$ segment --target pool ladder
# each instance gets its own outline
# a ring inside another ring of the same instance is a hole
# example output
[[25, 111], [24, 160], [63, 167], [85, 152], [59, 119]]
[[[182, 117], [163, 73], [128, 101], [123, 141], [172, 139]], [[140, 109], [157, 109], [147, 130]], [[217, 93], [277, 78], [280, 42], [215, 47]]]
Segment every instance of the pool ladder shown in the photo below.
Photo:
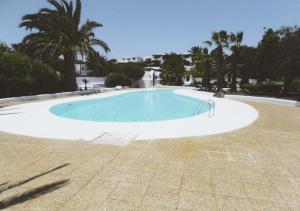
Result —
[[208, 100], [207, 102], [203, 103], [199, 104], [196, 108], [193, 113], [194, 117], [195, 115], [199, 115], [202, 110], [206, 104], [207, 103], [209, 108], [209, 116], [210, 118], [214, 116], [215, 116], [215, 102], [212, 100]]

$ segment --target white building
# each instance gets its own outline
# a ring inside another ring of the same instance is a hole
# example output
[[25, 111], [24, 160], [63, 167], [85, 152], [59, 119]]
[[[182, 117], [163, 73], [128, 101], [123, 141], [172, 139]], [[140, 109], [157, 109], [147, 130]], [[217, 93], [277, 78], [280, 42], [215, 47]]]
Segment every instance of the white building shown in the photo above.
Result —
[[83, 77], [87, 76], [91, 71], [92, 73], [92, 70], [88, 70], [87, 65], [85, 64], [75, 64], [75, 70], [77, 75], [79, 76], [83, 76]]
[[108, 77], [76, 77], [77, 89], [79, 90], [83, 90], [85, 89], [85, 85], [84, 80], [85, 78], [87, 81], [87, 85], [86, 83], [87, 89], [92, 89], [96, 88], [105, 87], [105, 82], [107, 78]]
[[[188, 76], [184, 76], [182, 79], [183, 83], [183, 85], [188, 86], [192, 85], [195, 79], [194, 79], [192, 75], [188, 74], [186, 75]], [[188, 72], [189, 72], [195, 68], [195, 66], [193, 65], [187, 65], [189, 66], [185, 66], [185, 70]]]
[[161, 80], [160, 73], [161, 75], [161, 68], [159, 67], [146, 67], [145, 69], [145, 73], [143, 77], [139, 82], [140, 83], [140, 87], [144, 87], [146, 88], [156, 86], [160, 84]]
[[[143, 58], [144, 61], [159, 61], [161, 65], [164, 61], [164, 59], [166, 54], [153, 54], [152, 56], [148, 56]], [[181, 53], [183, 54], [179, 54], [182, 58], [186, 60], [189, 64], [192, 64], [192, 61], [191, 54], [187, 53]]]
[[124, 57], [120, 59], [118, 59], [118, 63], [141, 63], [143, 62], [143, 58], [139, 57]]

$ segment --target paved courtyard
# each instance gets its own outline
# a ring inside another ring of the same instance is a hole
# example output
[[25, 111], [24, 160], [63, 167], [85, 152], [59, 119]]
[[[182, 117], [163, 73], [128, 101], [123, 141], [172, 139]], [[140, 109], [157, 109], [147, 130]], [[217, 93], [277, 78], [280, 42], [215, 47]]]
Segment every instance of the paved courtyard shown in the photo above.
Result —
[[[300, 109], [275, 105], [259, 103], [249, 103], [259, 111], [260, 116], [255, 123], [245, 128], [229, 133], [211, 136], [175, 140], [137, 141], [124, 147], [107, 145], [94, 145], [81, 142], [42, 140], [32, 138], [0, 133], [0, 209], [21, 210], [177, 210], [300, 210]], [[46, 127], [48, 122], [40, 122]]]

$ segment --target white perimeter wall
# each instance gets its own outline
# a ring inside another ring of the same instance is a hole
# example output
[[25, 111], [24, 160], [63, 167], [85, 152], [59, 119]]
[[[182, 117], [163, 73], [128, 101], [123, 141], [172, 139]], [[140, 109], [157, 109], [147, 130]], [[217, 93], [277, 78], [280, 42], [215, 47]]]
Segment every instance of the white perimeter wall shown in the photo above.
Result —
[[251, 96], [233, 95], [226, 95], [225, 98], [235, 100], [240, 100], [253, 101], [266, 103], [270, 103], [275, 104], [288, 106], [295, 107], [300, 107], [300, 102], [295, 101], [291, 100], [280, 99], [267, 97], [259, 97]]
[[86, 79], [88, 80], [87, 87], [89, 89], [101, 87], [105, 87], [105, 79], [106, 81], [107, 77], [76, 77], [76, 81], [78, 89], [79, 90], [80, 88], [83, 89], [85, 88], [85, 85], [83, 81], [81, 80]]

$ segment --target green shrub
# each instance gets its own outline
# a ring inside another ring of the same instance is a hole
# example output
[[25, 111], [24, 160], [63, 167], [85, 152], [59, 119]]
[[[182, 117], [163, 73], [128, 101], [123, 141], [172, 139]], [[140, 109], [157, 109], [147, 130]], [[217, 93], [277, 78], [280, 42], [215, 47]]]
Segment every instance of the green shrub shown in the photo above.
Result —
[[249, 93], [254, 94], [258, 94], [260, 92], [259, 85], [253, 84], [246, 84], [244, 85], [245, 91], [246, 89]]
[[129, 80], [124, 74], [114, 73], [115, 74], [111, 74], [106, 80], [105, 83], [107, 87], [125, 86], [129, 86], [131, 82]]
[[297, 92], [297, 96], [298, 94], [297, 99], [299, 102], [300, 100], [300, 79], [298, 78], [296, 79], [294, 79], [291, 84], [291, 91], [293, 91]]
[[45, 64], [40, 61], [34, 61], [32, 67], [32, 72], [31, 76], [32, 78], [32, 82], [31, 86], [33, 95], [34, 94], [43, 94], [56, 92], [58, 91], [59, 83], [59, 77], [57, 73], [49, 66]]
[[17, 52], [7, 52], [0, 55], [0, 97], [11, 97], [24, 96], [34, 94], [43, 94], [56, 92], [58, 90], [59, 80], [59, 76], [52, 68], [45, 64], [40, 61], [33, 61], [27, 56], [21, 53]]
[[297, 78], [293, 80], [291, 84], [291, 89], [292, 91], [296, 91], [300, 90], [300, 79]]
[[134, 84], [135, 82], [139, 80], [143, 77], [145, 73], [144, 68], [141, 64], [135, 63], [127, 63], [125, 64], [120, 64], [118, 67], [118, 71], [123, 74]]
[[1, 82], [0, 91], [0, 97], [12, 97], [26, 95], [30, 93], [31, 75], [32, 67], [32, 63], [30, 58], [20, 53], [5, 53], [0, 56], [0, 84]]
[[263, 84], [260, 84], [260, 88], [263, 94], [270, 95], [277, 95], [281, 94], [282, 88], [282, 87], [283, 86], [272, 83], [267, 83]]
[[245, 84], [244, 87], [250, 94], [263, 95], [268, 95], [272, 96], [281, 94], [282, 88], [282, 87], [283, 86], [272, 83], [262, 83], [258, 84]]

